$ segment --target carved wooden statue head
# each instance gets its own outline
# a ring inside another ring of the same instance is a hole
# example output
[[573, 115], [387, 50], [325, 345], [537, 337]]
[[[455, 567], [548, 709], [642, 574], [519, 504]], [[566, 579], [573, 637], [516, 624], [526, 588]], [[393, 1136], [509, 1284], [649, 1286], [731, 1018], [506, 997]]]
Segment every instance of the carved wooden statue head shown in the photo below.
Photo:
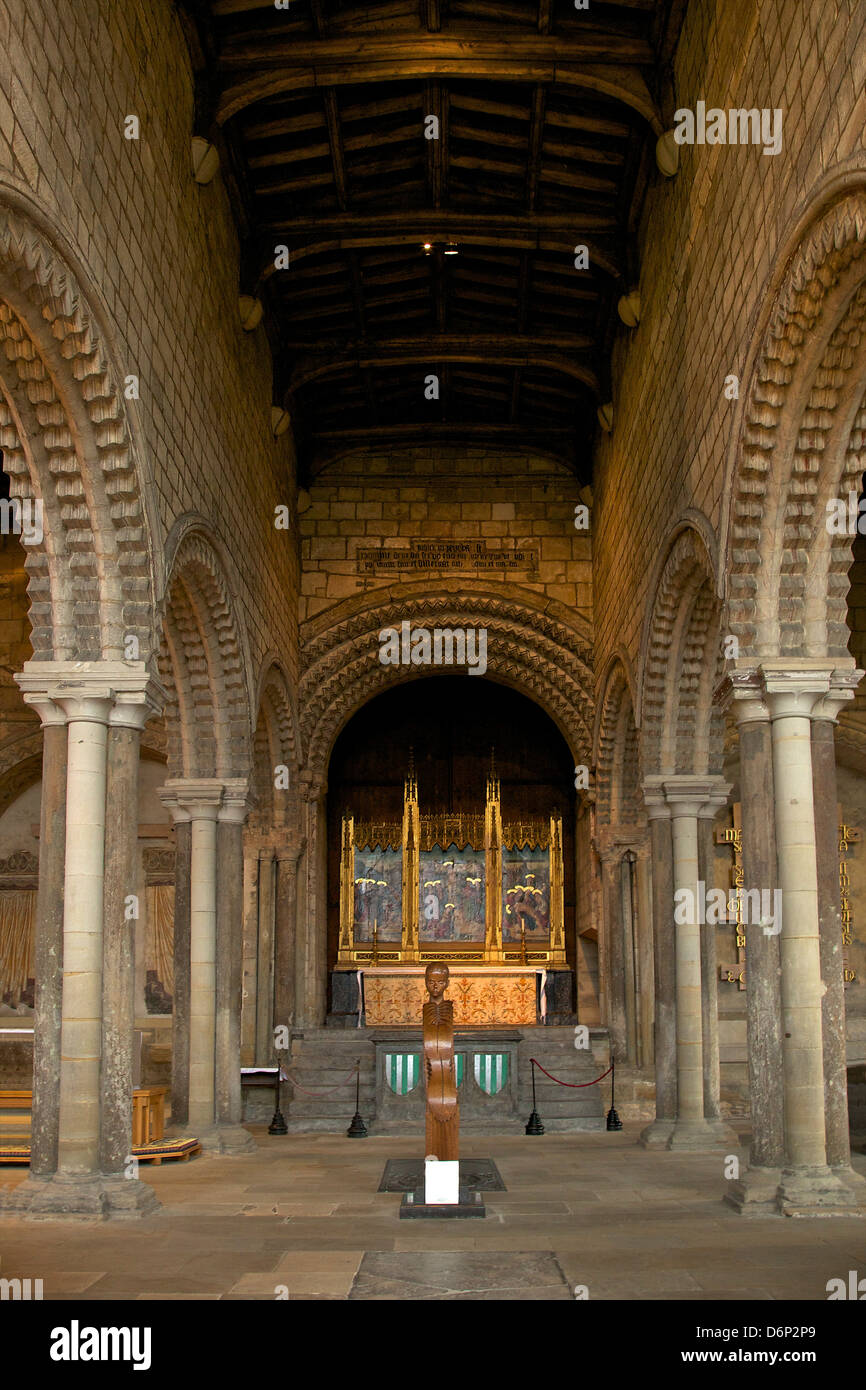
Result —
[[449, 970], [447, 964], [432, 962], [426, 966], [425, 975], [425, 986], [432, 1001], [437, 1002], [441, 1000], [449, 982]]

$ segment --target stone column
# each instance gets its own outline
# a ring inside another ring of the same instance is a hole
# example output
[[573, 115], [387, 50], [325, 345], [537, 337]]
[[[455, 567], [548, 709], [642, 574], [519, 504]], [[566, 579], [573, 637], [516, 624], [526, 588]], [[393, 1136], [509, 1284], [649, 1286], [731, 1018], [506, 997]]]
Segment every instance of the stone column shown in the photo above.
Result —
[[270, 845], [259, 850], [258, 881], [259, 885], [258, 908], [256, 991], [256, 1064], [262, 1066], [272, 1065], [274, 1052], [272, 1015], [273, 1011], [274, 939], [274, 850]]
[[[701, 925], [701, 977], [703, 1058], [704, 1116], [720, 1140], [735, 1151], [739, 1146], [739, 1135], [721, 1118], [718, 998], [718, 974], [715, 924], [704, 921]], [[714, 874], [715, 857], [713, 835], [714, 820], [717, 813], [727, 802], [732, 784], [718, 782], [698, 813], [698, 849], [699, 875], [707, 893], [715, 887]]]
[[612, 1059], [619, 1063], [628, 1061], [625, 953], [621, 872], [622, 847], [606, 848], [599, 856], [602, 864], [602, 890], [603, 920], [606, 943], [606, 1021], [609, 1033]]
[[[58, 731], [66, 721], [65, 806], [61, 811], [63, 760], [60, 732], [50, 734], [43, 824], [46, 828], [45, 869], [40, 916], [47, 925], [41, 968], [48, 991], [45, 1002], [48, 1024], [34, 1077], [38, 1171], [12, 1191], [3, 1205], [37, 1218], [102, 1218], [133, 1214], [117, 1201], [116, 1183], [101, 1172], [101, 1132], [105, 1114], [101, 1084], [103, 1012], [103, 949], [108, 721], [116, 699], [137, 701], [153, 682], [143, 662], [56, 662], [30, 662], [15, 679], [25, 696]], [[58, 902], [63, 901], [62, 963], [56, 938]], [[60, 1044], [57, 1048], [58, 974], [60, 967]], [[60, 876], [59, 833], [64, 830], [62, 886]]]
[[176, 851], [173, 958], [174, 976], [172, 1015], [172, 1070], [171, 1113], [173, 1130], [185, 1130], [189, 1122], [190, 971], [191, 967], [190, 949], [191, 835], [191, 818], [185, 809], [167, 799], [166, 803], [173, 817]]
[[139, 919], [138, 786], [141, 732], [149, 717], [161, 707], [153, 691], [135, 695], [119, 695], [109, 716], [106, 803], [102, 998], [102, 1031], [100, 1164], [102, 1173], [111, 1181], [110, 1205], [126, 1215], [146, 1215], [160, 1207], [152, 1188], [137, 1179], [131, 1169], [135, 966], [135, 928]]
[[714, 789], [714, 779], [689, 775], [679, 775], [664, 779], [663, 788], [671, 810], [675, 901], [677, 1068], [678, 1117], [667, 1145], [669, 1149], [700, 1151], [730, 1145], [727, 1135], [720, 1135], [705, 1118], [703, 1049], [700, 906], [703, 900], [699, 892], [698, 817]]
[[40, 821], [39, 867], [35, 951], [35, 1002], [31, 1134], [31, 1157], [29, 1181], [50, 1178], [56, 1173], [59, 1130], [63, 932], [63, 892], [66, 828], [67, 738], [65, 713], [51, 701], [25, 695], [25, 701], [39, 712], [43, 730], [43, 752]]
[[275, 958], [274, 1025], [292, 1028], [295, 1020], [295, 1001], [294, 990], [297, 900], [297, 879], [298, 867], [303, 845], [291, 841], [277, 847], [277, 868], [275, 910]]
[[298, 1028], [324, 1025], [327, 1003], [327, 887], [326, 790], [316, 793], [307, 785], [304, 790], [305, 849], [303, 863], [303, 899], [300, 911], [300, 922], [302, 926], [296, 937], [296, 1021]]
[[856, 681], [852, 678], [844, 691], [832, 689], [830, 698], [819, 703], [812, 712], [812, 756], [813, 788], [816, 812], [816, 854], [818, 885], [821, 973], [825, 988], [822, 1000], [822, 1022], [827, 1163], [840, 1179], [862, 1199], [866, 1180], [851, 1168], [847, 1081], [846, 1029], [838, 837], [838, 823], [835, 748], [835, 721], [841, 701], [853, 698]]
[[818, 879], [812, 763], [811, 716], [820, 699], [829, 695], [832, 672], [823, 662], [763, 662], [764, 692], [772, 723], [776, 842], [781, 899], [782, 1035], [786, 1155], [777, 1201], [783, 1214], [821, 1214], [851, 1210], [856, 1200], [827, 1164], [824, 1089], [822, 997], [823, 993], [818, 902]]
[[637, 954], [638, 970], [636, 1009], [638, 1034], [637, 1065], [643, 1070], [653, 1063], [654, 994], [653, 987], [654, 957], [651, 925], [651, 879], [649, 850], [644, 837], [644, 841], [637, 850], [637, 861], [635, 867], [635, 918], [638, 928]]
[[248, 811], [246, 782], [239, 779], [225, 786], [217, 817], [216, 1010], [215, 1070], [216, 1082], [216, 1112], [220, 1151], [236, 1153], [256, 1150], [255, 1140], [242, 1125], [240, 1042], [242, 991], [243, 909], [243, 828]]
[[190, 854], [190, 976], [188, 1024], [189, 1098], [186, 1130], [200, 1140], [204, 1148], [219, 1148], [219, 1138], [216, 1125], [215, 1087], [216, 949], [216, 825], [223, 794], [223, 783], [216, 779], [172, 779], [166, 783], [160, 796], [175, 816], [180, 811], [189, 818]]
[[[782, 1073], [780, 936], [763, 932], [760, 922], [750, 921], [744, 911], [747, 1041], [751, 1127], [749, 1168], [726, 1186], [725, 1201], [742, 1214], [775, 1213], [777, 1192], [784, 1160], [784, 1093]], [[745, 890], [768, 891], [770, 902], [777, 883], [772, 740], [769, 711], [764, 701], [760, 673], [753, 667], [730, 671], [721, 684], [718, 699], [723, 706], [730, 705], [738, 724], [743, 877]]]
[[252, 1067], [255, 1063], [255, 987], [257, 963], [256, 958], [258, 926], [258, 853], [257, 840], [247, 832], [244, 839], [243, 872], [243, 916], [241, 1051], [242, 1065]]
[[656, 1086], [656, 1118], [642, 1131], [639, 1142], [645, 1148], [665, 1148], [673, 1132], [677, 1111], [676, 1034], [676, 966], [673, 918], [673, 865], [670, 810], [660, 786], [649, 779], [644, 785], [644, 798], [650, 825], [652, 860], [653, 961], [655, 993], [654, 1054]]

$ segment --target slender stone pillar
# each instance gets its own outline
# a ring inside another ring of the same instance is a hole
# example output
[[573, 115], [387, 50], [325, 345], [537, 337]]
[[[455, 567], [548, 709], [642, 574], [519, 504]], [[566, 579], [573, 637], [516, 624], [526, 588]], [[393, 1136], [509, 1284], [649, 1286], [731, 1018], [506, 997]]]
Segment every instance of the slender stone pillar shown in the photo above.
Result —
[[813, 786], [816, 814], [816, 854], [818, 885], [821, 974], [824, 986], [822, 1001], [822, 1022], [827, 1163], [835, 1174], [862, 1202], [866, 1180], [851, 1168], [847, 1081], [846, 1028], [838, 838], [837, 794], [834, 732], [836, 715], [842, 699], [853, 698], [854, 684], [853, 677], [843, 695], [837, 688], [814, 709], [811, 728]]
[[[704, 1115], [720, 1140], [735, 1151], [741, 1141], [735, 1130], [722, 1119], [720, 1101], [720, 1069], [716, 925], [705, 921], [701, 925], [701, 973]], [[715, 857], [713, 835], [714, 820], [717, 813], [727, 802], [732, 784], [719, 782], [698, 813], [698, 850], [699, 876], [707, 892], [713, 890]]]
[[673, 916], [673, 863], [670, 810], [660, 786], [648, 781], [644, 786], [644, 798], [650, 823], [652, 867], [653, 963], [655, 991], [654, 1054], [656, 1085], [656, 1117], [641, 1133], [639, 1143], [646, 1148], [666, 1147], [674, 1128], [677, 1111], [676, 1035], [676, 967]]
[[189, 1089], [190, 1081], [189, 1062], [190, 978], [191, 960], [190, 955], [191, 825], [189, 813], [179, 806], [169, 805], [174, 821], [176, 851], [173, 960], [174, 974], [172, 1017], [172, 1074], [171, 1113], [173, 1130], [184, 1130], [189, 1124]]
[[274, 931], [274, 873], [275, 859], [273, 847], [268, 846], [259, 850], [258, 934], [256, 984], [256, 1065], [266, 1066], [273, 1064], [273, 1021]]
[[138, 782], [141, 730], [158, 705], [143, 692], [137, 697], [119, 696], [109, 716], [106, 808], [102, 998], [102, 1027], [100, 1167], [110, 1186], [109, 1201], [119, 1214], [144, 1216], [160, 1207], [152, 1188], [137, 1179], [131, 1167], [135, 966], [135, 937], [139, 883], [138, 828]]
[[785, 1107], [786, 1160], [778, 1193], [778, 1208], [785, 1214], [823, 1214], [852, 1208], [856, 1200], [827, 1165], [822, 1024], [822, 983], [818, 898], [818, 880], [812, 764], [811, 715], [820, 698], [828, 695], [832, 671], [816, 663], [764, 662], [762, 668], [765, 696], [772, 722], [776, 842], [782, 905], [781, 957], [782, 967], [782, 1042]]
[[602, 863], [602, 895], [604, 928], [606, 937], [607, 1019], [612, 1060], [624, 1064], [628, 1058], [626, 995], [625, 942], [621, 877], [622, 848], [608, 849], [600, 856]]
[[676, 1122], [668, 1143], [669, 1149], [699, 1151], [729, 1145], [729, 1138], [707, 1122], [704, 1112], [704, 1080], [702, 1011], [701, 942], [698, 843], [698, 818], [706, 802], [712, 797], [717, 785], [713, 779], [687, 774], [664, 779], [663, 788], [671, 809], [674, 887], [677, 904], [674, 915], [676, 952], [677, 1094], [678, 1102]]
[[186, 1131], [197, 1137], [205, 1148], [219, 1148], [219, 1138], [216, 1123], [215, 1069], [216, 973], [216, 822], [223, 795], [223, 783], [216, 779], [171, 779], [165, 785], [160, 795], [177, 819], [178, 810], [189, 817], [190, 854], [189, 891], [190, 943], [190, 973], [188, 1025], [189, 1097]]
[[25, 697], [26, 702], [37, 709], [43, 724], [43, 755], [40, 823], [39, 868], [35, 952], [35, 1005], [30, 1180], [50, 1178], [56, 1172], [59, 1130], [63, 932], [63, 892], [66, 828], [66, 785], [67, 751], [66, 716], [53, 702]]
[[303, 793], [304, 797], [305, 849], [303, 863], [303, 886], [304, 898], [301, 910], [302, 930], [296, 936], [296, 1019], [298, 1027], [315, 1027], [324, 1024], [327, 1005], [327, 956], [326, 952], [327, 906], [326, 790], [316, 793], [306, 784]]
[[254, 837], [247, 834], [244, 839], [243, 872], [243, 943], [242, 968], [241, 1060], [243, 1066], [253, 1066], [255, 1062], [255, 988], [257, 964], [258, 910], [258, 847]]
[[295, 1020], [294, 984], [297, 905], [297, 877], [302, 845], [290, 842], [277, 848], [277, 867], [275, 913], [275, 961], [274, 1022], [276, 1026], [292, 1027]]
[[255, 1141], [243, 1127], [240, 1064], [240, 1043], [242, 992], [243, 910], [243, 827], [248, 811], [246, 782], [240, 780], [226, 785], [217, 820], [216, 1009], [216, 1114], [221, 1152], [255, 1151]]
[[[784, 1092], [782, 1072], [780, 936], [763, 932], [760, 922], [747, 920], [744, 913], [743, 929], [746, 939], [746, 1005], [751, 1137], [748, 1169], [726, 1186], [725, 1201], [741, 1214], [775, 1213], [777, 1194], [784, 1158]], [[769, 711], [764, 701], [760, 672], [748, 667], [726, 675], [718, 694], [722, 706], [732, 705], [738, 725], [740, 756], [740, 784], [743, 876], [745, 890], [767, 891], [771, 902], [777, 883], [772, 745]]]

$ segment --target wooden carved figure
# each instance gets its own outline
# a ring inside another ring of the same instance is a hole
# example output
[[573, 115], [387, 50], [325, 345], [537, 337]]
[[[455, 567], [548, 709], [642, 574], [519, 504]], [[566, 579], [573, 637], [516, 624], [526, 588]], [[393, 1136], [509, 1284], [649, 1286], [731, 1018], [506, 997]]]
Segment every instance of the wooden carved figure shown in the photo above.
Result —
[[434, 1155], [441, 1160], [458, 1160], [459, 1118], [454, 1047], [453, 1003], [443, 997], [449, 981], [449, 970], [446, 964], [431, 963], [426, 967], [425, 984], [430, 999], [423, 1005], [423, 1048], [426, 1088], [426, 1155]]

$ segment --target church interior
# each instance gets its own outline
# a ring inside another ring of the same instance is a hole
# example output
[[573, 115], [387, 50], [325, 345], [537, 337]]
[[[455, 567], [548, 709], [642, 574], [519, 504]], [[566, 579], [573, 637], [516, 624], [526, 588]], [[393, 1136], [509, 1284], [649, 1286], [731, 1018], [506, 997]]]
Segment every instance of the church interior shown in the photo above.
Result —
[[[827, 1300], [833, 1279], [866, 1267], [866, 284], [866, 9], [855, 0], [502, 0], [0, 0], [0, 1292], [38, 1276], [47, 1300]], [[429, 1221], [434, 1161], [453, 1162], [454, 1197]], [[452, 1147], [425, 1155], [433, 1109]]]

